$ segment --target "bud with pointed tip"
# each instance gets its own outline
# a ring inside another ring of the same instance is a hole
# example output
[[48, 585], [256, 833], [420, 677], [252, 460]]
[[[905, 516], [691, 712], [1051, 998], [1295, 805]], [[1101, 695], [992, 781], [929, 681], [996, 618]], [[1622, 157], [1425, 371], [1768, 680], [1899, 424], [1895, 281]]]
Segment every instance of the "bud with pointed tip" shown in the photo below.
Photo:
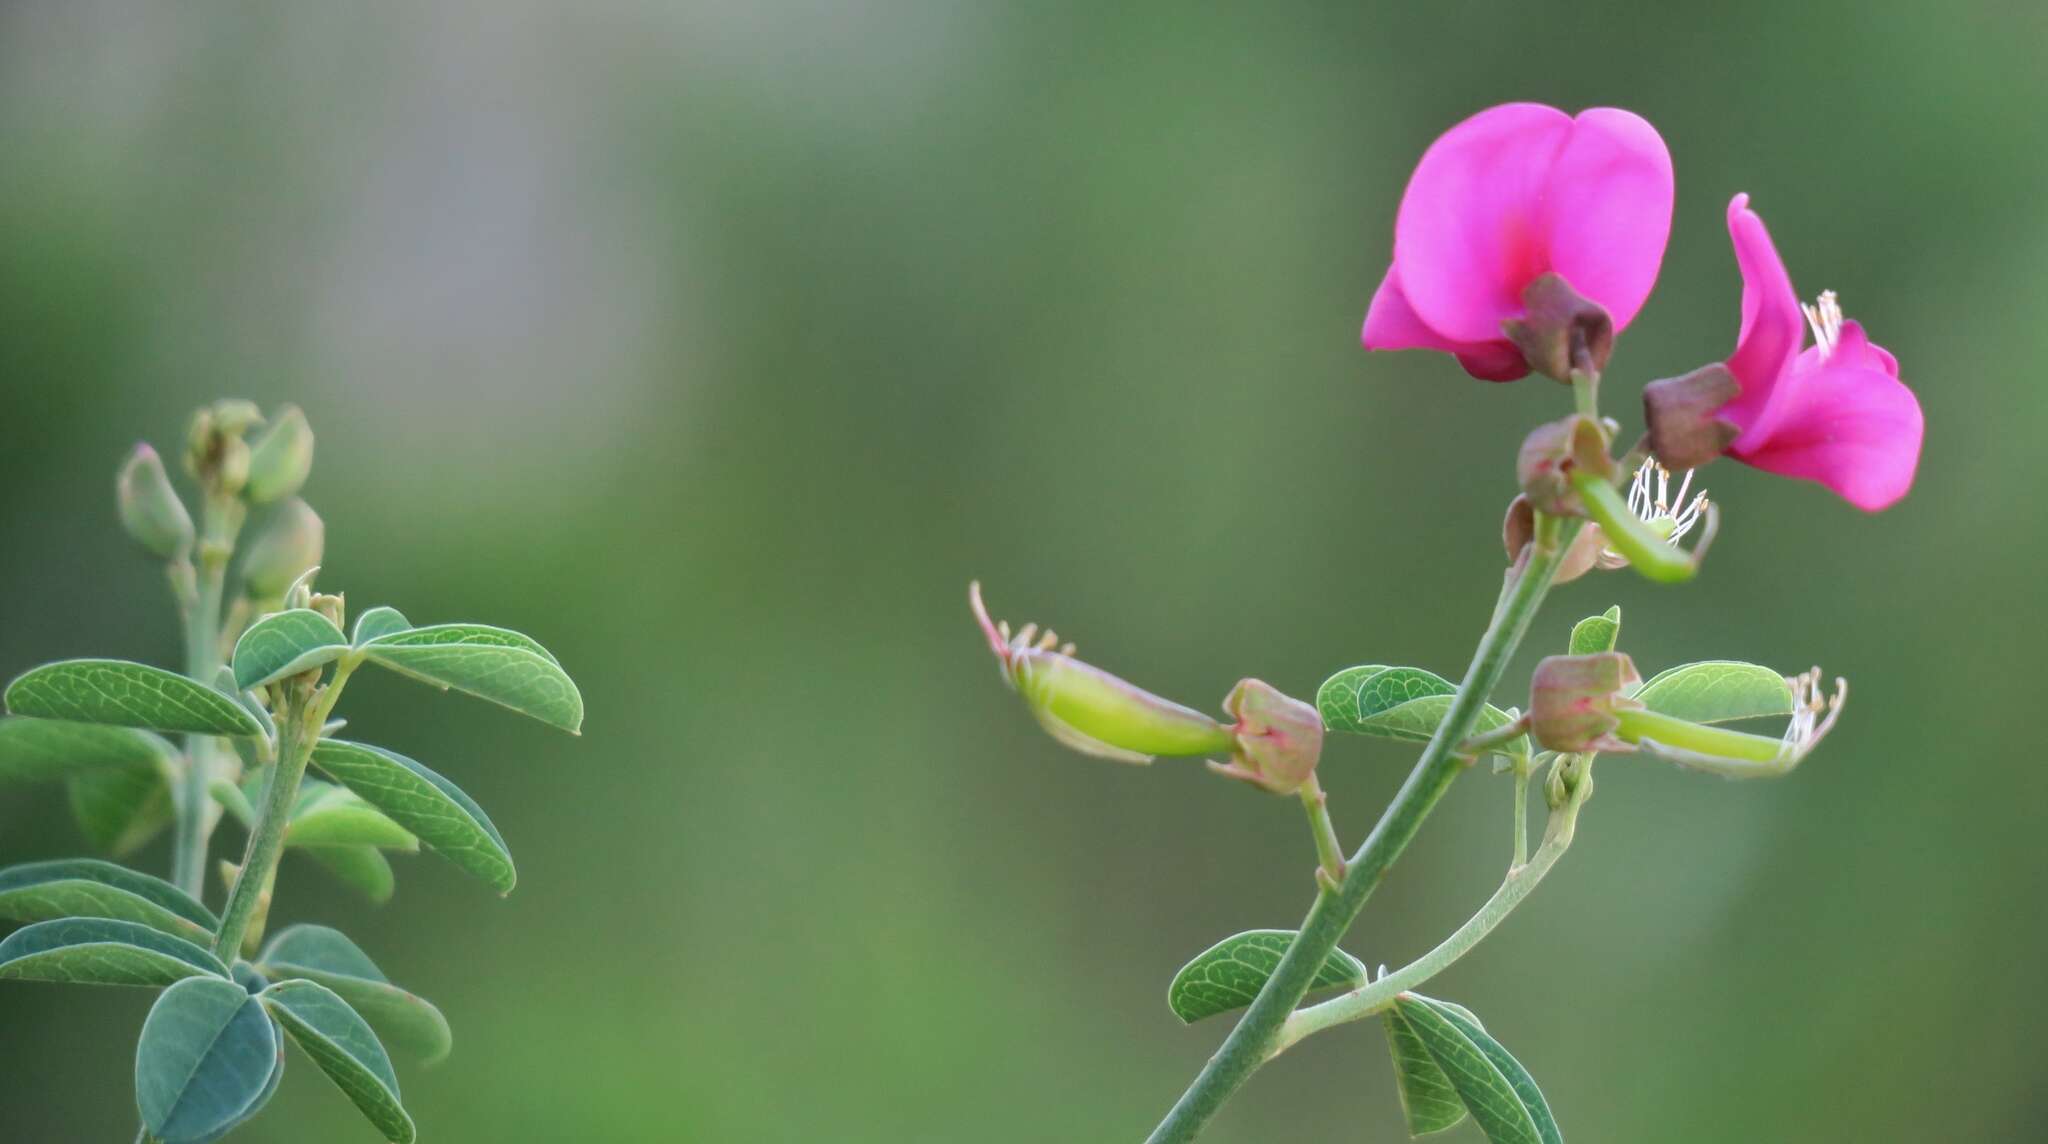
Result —
[[1248, 678], [1240, 681], [1224, 701], [1224, 709], [1238, 720], [1231, 730], [1237, 744], [1230, 763], [1209, 762], [1210, 769], [1280, 794], [1294, 793], [1309, 779], [1318, 763], [1325, 731], [1316, 707], [1288, 696], [1262, 681]]
[[258, 598], [279, 596], [310, 568], [319, 564], [324, 546], [324, 525], [320, 518], [303, 500], [292, 498], [279, 506], [262, 533], [249, 547], [241, 571], [251, 593]]
[[1539, 427], [1527, 436], [1517, 457], [1518, 482], [1535, 510], [1554, 516], [1584, 516], [1585, 510], [1572, 478], [1582, 474], [1611, 479], [1617, 467], [1608, 452], [1608, 430], [1594, 417], [1578, 414]]
[[194, 540], [194, 526], [188, 511], [171, 486], [161, 459], [152, 447], [145, 443], [139, 443], [117, 475], [117, 504], [121, 523], [130, 536], [159, 558], [172, 559], [189, 550]]
[[1642, 681], [1628, 655], [1612, 651], [1585, 655], [1548, 656], [1539, 663], [1531, 679], [1530, 734], [1544, 748], [1559, 752], [1626, 751], [1634, 748], [1616, 735], [1621, 711], [1642, 706], [1628, 696]]
[[1055, 740], [1084, 754], [1141, 765], [1158, 756], [1195, 756], [1228, 754], [1236, 745], [1230, 728], [1201, 713], [1155, 695], [1074, 657], [1072, 643], [1061, 645], [1055, 634], [1028, 623], [1013, 636], [1007, 624], [992, 622], [981, 600], [978, 582], [970, 585], [970, 605], [1008, 684], [1023, 697], [1031, 713]]
[[297, 493], [308, 477], [313, 459], [314, 437], [306, 418], [298, 407], [287, 405], [251, 447], [243, 496], [252, 504], [266, 504]]

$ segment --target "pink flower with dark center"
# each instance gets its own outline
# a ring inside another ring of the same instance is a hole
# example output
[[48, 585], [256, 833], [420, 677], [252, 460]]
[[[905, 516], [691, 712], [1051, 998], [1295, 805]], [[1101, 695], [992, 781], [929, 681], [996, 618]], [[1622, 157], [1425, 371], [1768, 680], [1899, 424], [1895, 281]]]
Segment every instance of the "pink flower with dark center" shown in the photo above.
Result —
[[[1916, 396], [1901, 380], [1894, 355], [1869, 341], [1859, 323], [1844, 319], [1833, 292], [1823, 292], [1814, 306], [1802, 307], [1775, 246], [1745, 194], [1735, 196], [1728, 207], [1728, 225], [1744, 284], [1741, 325], [1736, 348], [1725, 364], [1741, 391], [1713, 415], [1739, 430], [1727, 454], [1762, 470], [1821, 483], [1864, 511], [1878, 511], [1900, 500], [1912, 485], [1923, 440], [1924, 421]], [[1801, 349], [1809, 326], [1816, 344]]]
[[1617, 332], [1637, 314], [1654, 285], [1670, 230], [1674, 190], [1672, 164], [1664, 142], [1646, 121], [1627, 111], [1597, 107], [1573, 117], [1547, 105], [1516, 102], [1484, 110], [1452, 128], [1429, 147], [1411, 177], [1397, 215], [1393, 262], [1370, 304], [1360, 339], [1367, 349], [1424, 348], [1450, 352], [1472, 376], [1501, 382], [1523, 377], [1530, 367], [1521, 349], [1504, 335], [1501, 323], [1525, 317], [1524, 290], [1545, 273], [1557, 273], [1579, 294], [1605, 308]]

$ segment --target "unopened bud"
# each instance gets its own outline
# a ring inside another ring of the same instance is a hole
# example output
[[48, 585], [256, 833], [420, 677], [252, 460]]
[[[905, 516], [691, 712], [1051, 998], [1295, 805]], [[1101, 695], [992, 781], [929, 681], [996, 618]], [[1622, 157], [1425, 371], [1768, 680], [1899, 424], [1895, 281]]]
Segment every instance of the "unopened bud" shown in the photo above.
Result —
[[1055, 634], [1028, 623], [1013, 636], [1007, 624], [990, 621], [977, 583], [970, 585], [970, 605], [1008, 684], [1024, 698], [1030, 712], [1055, 740], [1086, 755], [1132, 763], [1149, 763], [1156, 756], [1224, 755], [1235, 748], [1231, 729], [1204, 714], [1153, 694], [1074, 657], [1072, 643], [1062, 645]]
[[[1563, 584], [1579, 578], [1598, 564], [1606, 546], [1606, 538], [1598, 526], [1590, 523], [1580, 529], [1561, 561], [1553, 580], [1553, 584]], [[1511, 565], [1518, 564], [1525, 548], [1534, 540], [1534, 509], [1524, 493], [1512, 500], [1503, 523], [1503, 542]]]
[[250, 459], [248, 447], [242, 438], [248, 429], [262, 422], [260, 410], [250, 401], [228, 398], [196, 411], [189, 426], [185, 459], [186, 472], [208, 488], [231, 496], [239, 493], [248, 477]]
[[1527, 436], [1518, 455], [1517, 472], [1519, 482], [1533, 509], [1555, 516], [1583, 516], [1584, 507], [1572, 479], [1575, 473], [1590, 474], [1610, 480], [1617, 468], [1608, 453], [1608, 431], [1597, 419], [1584, 415], [1576, 415], [1541, 426]]
[[273, 422], [251, 447], [243, 496], [252, 504], [266, 504], [297, 493], [309, 475], [314, 449], [314, 436], [302, 411], [297, 407], [288, 405], [281, 410]]
[[1713, 364], [1678, 377], [1654, 381], [1646, 385], [1643, 396], [1646, 423], [1651, 451], [1668, 470], [1680, 471], [1700, 467], [1724, 453], [1739, 435], [1736, 426], [1716, 416], [1717, 412], [1740, 394], [1741, 386], [1722, 364]]
[[1232, 730], [1237, 746], [1229, 763], [1210, 762], [1209, 766], [1218, 773], [1252, 783], [1278, 794], [1293, 793], [1309, 779], [1318, 763], [1324, 736], [1323, 724], [1316, 708], [1256, 679], [1241, 680], [1224, 701], [1224, 709], [1238, 720]]
[[1550, 750], [1571, 753], [1606, 750], [1628, 751], [1634, 748], [1616, 736], [1620, 711], [1641, 706], [1627, 695], [1642, 682], [1629, 656], [1618, 651], [1584, 655], [1547, 657], [1538, 664], [1531, 681], [1530, 733], [1539, 745]]
[[119, 472], [117, 478], [117, 504], [121, 523], [130, 536], [155, 555], [169, 560], [190, 549], [194, 539], [194, 526], [188, 511], [171, 486], [160, 457], [147, 443], [139, 443]]
[[325, 617], [339, 629], [345, 627], [345, 601], [342, 594], [313, 593], [309, 595], [306, 606]]
[[1614, 330], [1609, 313], [1597, 303], [1577, 293], [1563, 277], [1551, 271], [1535, 278], [1523, 292], [1524, 317], [1503, 321], [1502, 331], [1521, 351], [1532, 370], [1569, 384], [1575, 371], [1596, 376], [1605, 369], [1613, 348]]
[[278, 597], [305, 572], [320, 562], [324, 545], [324, 524], [316, 513], [302, 500], [293, 498], [280, 505], [267, 524], [262, 534], [250, 545], [243, 563], [242, 574], [251, 594], [260, 597]]

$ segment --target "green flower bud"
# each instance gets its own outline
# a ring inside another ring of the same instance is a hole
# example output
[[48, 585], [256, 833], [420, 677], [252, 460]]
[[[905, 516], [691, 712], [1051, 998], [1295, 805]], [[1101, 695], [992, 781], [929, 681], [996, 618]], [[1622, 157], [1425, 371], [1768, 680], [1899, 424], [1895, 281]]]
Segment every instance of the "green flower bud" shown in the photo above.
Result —
[[1225, 755], [1236, 747], [1231, 729], [1201, 713], [1155, 695], [1074, 657], [1072, 643], [1061, 645], [1053, 631], [1040, 634], [1036, 624], [1027, 624], [1013, 636], [1007, 623], [993, 623], [983, 605], [978, 582], [970, 585], [970, 605], [1008, 684], [1022, 696], [1032, 714], [1055, 740], [1086, 755], [1142, 765], [1159, 756]]
[[117, 478], [117, 504], [121, 523], [128, 534], [155, 555], [168, 560], [190, 550], [195, 534], [193, 522], [186, 508], [170, 484], [161, 459], [152, 447], [139, 442], [134, 451], [120, 469]]
[[188, 474], [210, 489], [229, 495], [238, 494], [249, 476], [250, 454], [243, 437], [249, 428], [262, 423], [260, 410], [247, 400], [228, 399], [196, 411], [189, 426], [185, 464]]
[[259, 598], [279, 596], [310, 568], [320, 563], [324, 544], [324, 523], [303, 500], [292, 498], [279, 506], [262, 533], [249, 547], [242, 566], [242, 574], [251, 594]]
[[1280, 794], [1293, 793], [1309, 779], [1318, 763], [1325, 731], [1317, 709], [1256, 679], [1241, 680], [1224, 701], [1224, 708], [1238, 720], [1232, 732], [1237, 744], [1231, 763], [1209, 763], [1212, 770]]
[[287, 405], [279, 412], [275, 420], [251, 447], [243, 496], [252, 504], [267, 504], [297, 493], [307, 479], [313, 459], [314, 436], [303, 413], [298, 407]]
[[1628, 751], [1635, 748], [1617, 736], [1621, 711], [1642, 706], [1628, 696], [1642, 681], [1629, 656], [1618, 651], [1585, 655], [1547, 657], [1540, 662], [1532, 676], [1529, 718], [1531, 736], [1544, 748], [1559, 752]]

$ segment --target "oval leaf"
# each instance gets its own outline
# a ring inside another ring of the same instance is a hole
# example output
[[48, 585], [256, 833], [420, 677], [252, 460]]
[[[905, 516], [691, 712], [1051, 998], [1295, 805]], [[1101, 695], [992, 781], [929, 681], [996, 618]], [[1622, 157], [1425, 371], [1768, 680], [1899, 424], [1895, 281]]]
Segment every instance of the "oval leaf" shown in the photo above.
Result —
[[417, 851], [420, 842], [415, 836], [370, 803], [346, 788], [326, 783], [307, 783], [294, 811], [287, 831], [287, 845], [303, 847], [330, 846], [367, 846], [382, 849]]
[[1516, 1090], [1491, 1059], [1474, 1042], [1453, 1017], [1416, 994], [1403, 994], [1395, 1006], [1445, 1074], [1491, 1144], [1545, 1144], [1533, 1117]]
[[419, 837], [432, 849], [505, 894], [516, 884], [516, 871], [504, 840], [483, 810], [451, 782], [413, 760], [381, 748], [340, 740], [321, 740], [312, 753], [313, 764]]
[[258, 969], [269, 978], [311, 980], [331, 989], [367, 1020], [385, 1042], [430, 1063], [448, 1055], [453, 1039], [445, 1019], [434, 1005], [389, 983], [374, 963], [346, 935], [325, 926], [300, 924], [277, 933], [259, 956]]
[[548, 652], [523, 634], [479, 625], [452, 624], [410, 629], [372, 639], [363, 649], [371, 661], [414, 678], [483, 698], [576, 734], [580, 732], [584, 703], [574, 683]]
[[1410, 1022], [1394, 1007], [1383, 1011], [1383, 1023], [1395, 1069], [1398, 1093], [1409, 1135], [1420, 1136], [1446, 1130], [1463, 1121], [1467, 1114], [1466, 1106], [1449, 1078], [1428, 1050]]
[[1358, 725], [1359, 711], [1358, 697], [1360, 688], [1373, 676], [1389, 669], [1385, 665], [1360, 665], [1337, 672], [1322, 683], [1318, 689], [1316, 705], [1327, 730], [1354, 733], [1363, 733]]
[[1715, 723], [1758, 717], [1790, 715], [1793, 709], [1792, 689], [1786, 679], [1771, 668], [1735, 661], [1705, 661], [1671, 668], [1650, 678], [1633, 695], [1651, 711], [1697, 723]]
[[334, 877], [360, 892], [373, 904], [381, 905], [391, 900], [395, 892], [395, 875], [389, 861], [381, 851], [369, 846], [321, 846], [317, 847], [299, 847], [297, 851], [318, 864]]
[[169, 778], [164, 763], [146, 763], [96, 768], [72, 774], [67, 783], [68, 799], [77, 825], [96, 848], [117, 858], [148, 844], [171, 820], [174, 812]]
[[1617, 644], [1621, 617], [1619, 606], [1612, 606], [1602, 615], [1586, 618], [1574, 626], [1571, 633], [1567, 653], [1576, 656], [1613, 651]]
[[257, 999], [231, 981], [207, 978], [177, 983], [158, 998], [145, 1023], [138, 1045], [135, 1078], [138, 1107], [145, 1127], [162, 1144], [197, 1144], [215, 1139], [245, 1119], [271, 1089], [280, 1047], [274, 1026]]
[[346, 636], [325, 616], [310, 609], [293, 609], [265, 616], [245, 630], [233, 649], [231, 664], [237, 688], [246, 691], [331, 662], [350, 646]]
[[1517, 1060], [1486, 1031], [1469, 1011], [1447, 1002], [1426, 999], [1490, 1060], [1514, 1089], [1534, 1123], [1543, 1144], [1562, 1144], [1561, 1133], [1546, 1100], [1530, 1074]]
[[36, 923], [17, 930], [0, 943], [0, 979], [160, 987], [194, 976], [227, 977], [227, 969], [207, 949], [136, 922], [97, 918], [69, 918]]
[[[1278, 966], [1296, 931], [1254, 930], [1231, 936], [1202, 953], [1178, 971], [1169, 986], [1168, 1005], [1185, 1024], [1249, 1005]], [[1355, 988], [1366, 983], [1366, 969], [1362, 962], [1342, 950], [1333, 950], [1312, 980], [1311, 989], [1338, 987]]]
[[377, 606], [369, 609], [359, 615], [353, 629], [353, 641], [356, 646], [361, 646], [377, 638], [410, 629], [412, 625], [397, 609], [387, 606]]
[[163, 731], [254, 737], [262, 732], [257, 722], [235, 699], [170, 671], [122, 660], [79, 659], [47, 664], [30, 670], [10, 683], [4, 696], [8, 708], [14, 714]]
[[79, 771], [115, 766], [149, 766], [172, 757], [175, 748], [157, 736], [133, 729], [19, 716], [0, 718], [0, 780], [31, 781], [55, 780]]
[[[1317, 704], [1327, 729], [1412, 742], [1428, 743], [1449, 710], [1457, 687], [1436, 674], [1419, 668], [1366, 665], [1336, 673], [1319, 688]], [[1475, 735], [1504, 726], [1513, 720], [1506, 712], [1489, 704], [1482, 709], [1474, 727]], [[1518, 757], [1528, 754], [1528, 740], [1523, 736], [1498, 748], [1497, 753]]]
[[344, 999], [315, 981], [299, 979], [283, 981], [264, 990], [259, 997], [298, 1045], [391, 1144], [411, 1144], [416, 1134], [413, 1122], [400, 1103], [398, 1082], [385, 1050], [367, 1023]]
[[89, 859], [72, 859], [26, 864], [0, 871], [0, 917], [25, 923], [68, 917], [91, 917], [134, 922], [188, 940], [209, 941], [220, 922], [209, 910], [170, 883], [108, 862]]

